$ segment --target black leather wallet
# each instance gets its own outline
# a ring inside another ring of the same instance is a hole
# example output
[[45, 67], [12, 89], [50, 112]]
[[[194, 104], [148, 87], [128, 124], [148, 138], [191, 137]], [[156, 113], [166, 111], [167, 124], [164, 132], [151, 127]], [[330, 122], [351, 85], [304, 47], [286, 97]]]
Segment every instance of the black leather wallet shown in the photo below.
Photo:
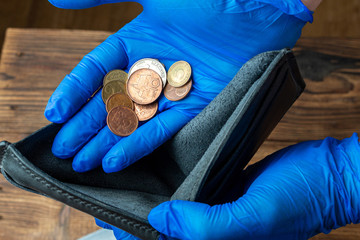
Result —
[[224, 89], [205, 109], [178, 132], [174, 137], [151, 154], [120, 172], [107, 174], [100, 168], [84, 173], [77, 173], [72, 170], [72, 159], [65, 160], [56, 158], [51, 151], [52, 141], [62, 125], [52, 124], [45, 127], [16, 143], [0, 142], [0, 163], [1, 171], [5, 178], [14, 185], [25, 190], [52, 198], [91, 215], [143, 239], [158, 239], [159, 233], [146, 221], [149, 211], [162, 202], [177, 199], [203, 202], [213, 204], [232, 200], [227, 198], [226, 192], [232, 183], [241, 184], [240, 174], [260, 146], [303, 90], [305, 86], [298, 69], [294, 55], [289, 49], [278, 51], [266, 52], [256, 56], [245, 64], [230, 83]]

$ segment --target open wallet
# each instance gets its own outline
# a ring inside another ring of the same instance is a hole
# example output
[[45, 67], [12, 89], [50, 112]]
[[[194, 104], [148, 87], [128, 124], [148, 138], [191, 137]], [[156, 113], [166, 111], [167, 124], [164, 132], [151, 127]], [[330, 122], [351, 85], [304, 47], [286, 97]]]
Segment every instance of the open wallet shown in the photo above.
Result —
[[51, 124], [37, 131], [19, 142], [11, 143], [5, 141], [0, 143], [0, 162], [1, 172], [10, 183], [22, 189], [54, 199], [93, 216], [143, 239], [157, 239], [160, 235], [148, 222], [147, 217], [151, 209], [163, 202], [175, 199], [203, 202], [211, 205], [233, 200], [225, 196], [232, 183], [241, 184], [241, 173], [260, 146], [304, 89], [305, 84], [301, 76], [293, 53], [288, 48], [278, 51], [272, 51], [259, 54], [244, 64], [234, 78], [210, 104], [171, 139], [153, 152], [120, 172], [107, 174], [100, 167], [86, 173], [77, 173], [72, 168], [72, 159], [59, 159], [52, 154], [51, 148], [54, 137], [61, 128], [61, 124]]

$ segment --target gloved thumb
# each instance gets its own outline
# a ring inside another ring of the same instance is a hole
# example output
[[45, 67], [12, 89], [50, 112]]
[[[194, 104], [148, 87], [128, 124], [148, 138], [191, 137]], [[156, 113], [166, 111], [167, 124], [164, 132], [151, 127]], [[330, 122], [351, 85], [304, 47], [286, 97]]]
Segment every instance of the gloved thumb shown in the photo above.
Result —
[[253, 218], [243, 207], [243, 211], [239, 209], [238, 202], [212, 206], [206, 204], [195, 202], [176, 200], [163, 203], [153, 209], [148, 216], [148, 220], [153, 227], [163, 234], [172, 238], [183, 239], [239, 239], [249, 237], [249, 233], [248, 229], [256, 229], [256, 226], [260, 226], [255, 222], [257, 218]]

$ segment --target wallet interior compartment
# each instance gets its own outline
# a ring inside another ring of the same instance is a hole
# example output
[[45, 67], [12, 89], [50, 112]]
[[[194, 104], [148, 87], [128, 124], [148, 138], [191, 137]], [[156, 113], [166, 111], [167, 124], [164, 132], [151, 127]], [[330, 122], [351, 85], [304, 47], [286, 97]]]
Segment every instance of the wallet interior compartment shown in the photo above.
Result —
[[160, 148], [148, 156], [131, 165], [125, 169], [121, 171], [113, 173], [106, 173], [99, 167], [90, 171], [82, 173], [75, 172], [72, 167], [72, 158], [66, 159], [60, 159], [52, 154], [51, 149], [53, 141], [57, 133], [60, 129], [61, 125], [52, 124], [23, 140], [15, 144], [16, 149], [28, 160], [38, 168], [52, 177], [62, 182], [67, 183], [97, 187], [115, 189], [121, 189], [131, 191], [139, 191], [151, 194], [156, 194], [166, 196], [171, 196], [180, 183], [184, 180], [185, 176], [173, 160], [171, 160], [167, 153]]
[[[25, 165], [30, 166], [30, 169], [36, 169], [39, 175], [48, 176], [58, 183], [57, 185], [70, 188], [80, 194], [111, 206], [116, 207], [118, 212], [126, 212], [126, 215], [133, 215], [134, 218], [143, 221], [147, 221], [147, 216], [150, 210], [162, 202], [170, 200], [171, 196], [183, 181], [185, 176], [174, 161], [170, 158], [162, 148], [158, 149], [151, 154], [125, 169], [119, 172], [107, 174], [99, 167], [88, 172], [82, 173], [75, 172], [72, 168], [72, 159], [60, 159], [54, 156], [51, 152], [51, 148], [54, 137], [60, 129], [61, 125], [55, 124], [51, 124], [21, 141], [11, 145], [12, 149]], [[10, 171], [10, 175], [5, 172], [9, 180], [27, 190], [27, 185], [38, 193], [43, 191], [33, 187], [35, 184], [29, 184], [28, 177], [20, 174], [16, 175], [16, 168], [5, 166], [6, 171]], [[4, 164], [8, 165], [6, 161]]]
[[[283, 61], [271, 74], [269, 79], [273, 79], [267, 93], [260, 90], [251, 105], [247, 116], [252, 116], [251, 120], [244, 118], [238, 112], [238, 116], [234, 116], [237, 120], [232, 120], [234, 127], [230, 132], [229, 138], [227, 139], [222, 151], [208, 174], [207, 179], [204, 184], [197, 197], [196, 201], [205, 201], [210, 204], [216, 204], [234, 201], [244, 193], [241, 189], [245, 187], [244, 177], [242, 171], [263, 142], [275, 127], [296, 99], [302, 93], [300, 89], [304, 86], [297, 68], [291, 63]], [[235, 188], [233, 182], [238, 185], [236, 194], [232, 193], [231, 189]], [[292, 61], [292, 59], [287, 59], [287, 61]]]

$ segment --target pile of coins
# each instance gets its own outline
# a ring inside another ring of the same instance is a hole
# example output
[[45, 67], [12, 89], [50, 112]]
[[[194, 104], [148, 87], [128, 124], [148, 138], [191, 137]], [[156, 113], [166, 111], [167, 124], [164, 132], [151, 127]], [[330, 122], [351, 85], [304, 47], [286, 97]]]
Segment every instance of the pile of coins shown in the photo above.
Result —
[[130, 69], [128, 74], [121, 70], [112, 70], [103, 78], [103, 85], [102, 98], [106, 106], [106, 110], [108, 113], [107, 120], [107, 124], [110, 130], [115, 134], [119, 136], [128, 136], [137, 129], [139, 121], [146, 121], [152, 118], [156, 113], [158, 109], [158, 104], [157, 100], [163, 91], [166, 98], [172, 101], [179, 101], [187, 96], [192, 86], [191, 73], [192, 73], [191, 66], [186, 61], [180, 61], [176, 62], [170, 67], [168, 72], [166, 72], [164, 65], [156, 59], [148, 58], [144, 58], [134, 63]]

